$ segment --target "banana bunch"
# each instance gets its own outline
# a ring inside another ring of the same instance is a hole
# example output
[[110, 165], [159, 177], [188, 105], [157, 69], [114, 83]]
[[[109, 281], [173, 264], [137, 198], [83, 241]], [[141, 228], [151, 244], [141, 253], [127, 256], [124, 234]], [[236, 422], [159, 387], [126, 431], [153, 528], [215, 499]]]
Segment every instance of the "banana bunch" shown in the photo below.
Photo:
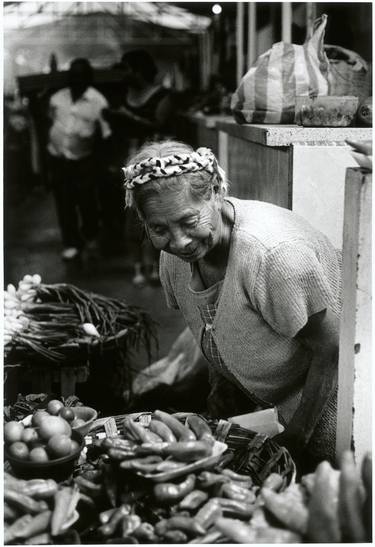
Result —
[[38, 274], [31, 275], [27, 274], [19, 281], [17, 290], [13, 284], [8, 284], [6, 290], [4, 290], [4, 333], [3, 340], [5, 345], [10, 344], [15, 334], [19, 333], [28, 327], [30, 321], [23, 311], [22, 304], [34, 301], [37, 293], [36, 288], [41, 282], [41, 276]]

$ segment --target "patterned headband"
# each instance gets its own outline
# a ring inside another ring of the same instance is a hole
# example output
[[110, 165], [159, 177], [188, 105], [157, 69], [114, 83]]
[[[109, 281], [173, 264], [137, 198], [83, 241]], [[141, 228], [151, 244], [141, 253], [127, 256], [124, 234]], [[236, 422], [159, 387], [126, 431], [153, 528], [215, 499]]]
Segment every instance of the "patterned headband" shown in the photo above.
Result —
[[139, 163], [129, 165], [123, 169], [125, 180], [125, 189], [133, 189], [136, 184], [141, 185], [157, 178], [166, 177], [204, 170], [213, 174], [217, 166], [216, 158], [210, 149], [202, 147], [191, 153], [170, 155], [162, 158], [156, 157], [151, 157]]

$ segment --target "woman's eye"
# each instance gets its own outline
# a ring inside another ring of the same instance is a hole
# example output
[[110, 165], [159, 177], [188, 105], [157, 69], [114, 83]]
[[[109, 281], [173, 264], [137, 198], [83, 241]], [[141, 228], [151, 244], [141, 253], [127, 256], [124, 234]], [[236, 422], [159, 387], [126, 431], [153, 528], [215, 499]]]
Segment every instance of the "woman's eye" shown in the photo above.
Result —
[[163, 235], [165, 232], [165, 228], [161, 226], [154, 226], [150, 228], [152, 232], [153, 232], [157, 235]]
[[198, 219], [195, 219], [191, 220], [184, 222], [184, 226], [186, 226], [188, 228], [192, 228], [196, 227], [198, 223]]

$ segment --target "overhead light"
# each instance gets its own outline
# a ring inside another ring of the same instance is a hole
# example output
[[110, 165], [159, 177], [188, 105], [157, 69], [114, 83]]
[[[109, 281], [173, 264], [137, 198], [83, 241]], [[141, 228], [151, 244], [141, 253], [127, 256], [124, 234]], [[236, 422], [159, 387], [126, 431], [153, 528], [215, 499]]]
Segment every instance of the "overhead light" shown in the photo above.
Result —
[[214, 4], [212, 7], [212, 11], [215, 15], [219, 15], [222, 11], [222, 8], [220, 4]]

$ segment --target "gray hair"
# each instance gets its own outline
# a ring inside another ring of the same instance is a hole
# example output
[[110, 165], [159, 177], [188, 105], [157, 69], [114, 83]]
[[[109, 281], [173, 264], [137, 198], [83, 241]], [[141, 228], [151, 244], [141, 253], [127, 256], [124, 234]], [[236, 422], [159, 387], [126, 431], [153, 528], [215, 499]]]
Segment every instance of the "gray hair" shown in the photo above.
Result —
[[[126, 207], [135, 207], [140, 214], [142, 210], [142, 205], [149, 195], [153, 195], [187, 185], [193, 197], [200, 199], [208, 199], [213, 189], [224, 197], [228, 192], [228, 183], [225, 172], [218, 164], [215, 157], [215, 167], [214, 174], [210, 173], [204, 169], [199, 171], [182, 173], [164, 177], [159, 177], [144, 184], [140, 185], [135, 184], [133, 188], [126, 187], [125, 202]], [[127, 161], [127, 166], [131, 165], [138, 164], [150, 158], [163, 158], [177, 154], [190, 154], [194, 152], [192, 147], [182, 142], [170, 140], [147, 143], [141, 147], [139, 151]]]

